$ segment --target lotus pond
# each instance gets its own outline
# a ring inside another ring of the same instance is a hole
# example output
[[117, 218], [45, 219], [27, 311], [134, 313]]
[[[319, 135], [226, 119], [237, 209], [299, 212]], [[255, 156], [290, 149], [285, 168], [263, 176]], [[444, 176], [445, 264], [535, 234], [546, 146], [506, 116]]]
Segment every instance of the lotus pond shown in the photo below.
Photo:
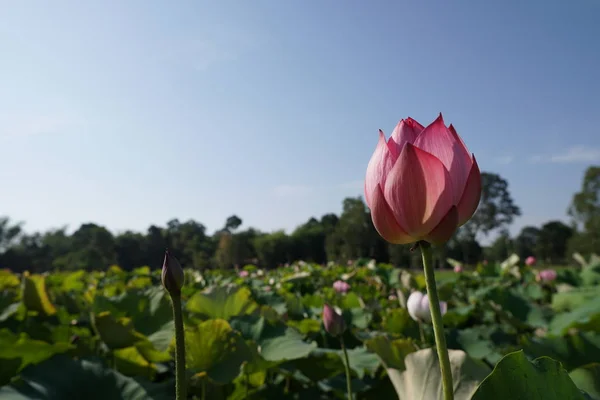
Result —
[[[412, 290], [425, 291], [424, 277], [417, 271], [410, 271], [365, 260], [349, 265], [317, 265], [301, 262], [267, 272], [247, 265], [244, 273], [213, 270], [203, 272], [188, 269], [182, 291], [186, 340], [186, 357], [189, 399], [344, 399], [346, 384], [340, 341], [325, 332], [321, 317], [325, 301], [339, 308], [348, 327], [342, 337], [348, 349], [353, 391], [357, 399], [436, 399], [441, 397], [440, 375], [431, 325], [414, 322], [404, 305]], [[160, 284], [160, 271], [145, 267], [127, 272], [115, 266], [104, 272], [75, 271], [35, 275], [0, 272], [0, 399], [89, 399], [172, 399], [174, 391], [174, 333], [170, 298]], [[449, 305], [443, 318], [454, 378], [456, 399], [543, 399], [600, 398], [600, 257], [585, 260], [578, 255], [579, 265], [558, 270], [553, 282], [536, 281], [537, 272], [513, 256], [501, 265], [481, 265], [459, 273], [445, 272], [438, 276], [439, 297]], [[345, 294], [335, 290], [333, 284], [340, 279], [350, 285]], [[511, 383], [505, 383], [510, 372]]]

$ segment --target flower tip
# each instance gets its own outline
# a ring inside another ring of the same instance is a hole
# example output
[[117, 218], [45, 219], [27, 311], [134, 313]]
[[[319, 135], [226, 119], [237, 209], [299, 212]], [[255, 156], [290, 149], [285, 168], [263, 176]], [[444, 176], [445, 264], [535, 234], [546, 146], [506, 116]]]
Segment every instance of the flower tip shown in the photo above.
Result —
[[346, 329], [346, 324], [341, 313], [336, 310], [327, 303], [323, 307], [322, 319], [326, 331], [331, 335], [335, 337], [343, 334]]
[[184, 272], [179, 262], [168, 250], [165, 250], [165, 255], [162, 268], [161, 276], [161, 280], [164, 288], [168, 291], [170, 295], [179, 295], [184, 282]]

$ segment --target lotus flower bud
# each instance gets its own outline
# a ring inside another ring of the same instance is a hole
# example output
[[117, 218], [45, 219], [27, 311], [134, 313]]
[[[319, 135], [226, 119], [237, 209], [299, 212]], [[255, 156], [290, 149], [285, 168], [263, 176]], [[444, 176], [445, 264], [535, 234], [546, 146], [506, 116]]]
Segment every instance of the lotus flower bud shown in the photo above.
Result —
[[338, 280], [334, 282], [333, 285], [334, 290], [338, 293], [346, 293], [350, 290], [350, 286], [348, 283], [341, 280]]
[[238, 277], [245, 278], [249, 276], [249, 272], [247, 270], [244, 270], [240, 271], [238, 275], [240, 276]]
[[441, 115], [426, 128], [411, 118], [400, 121], [387, 142], [383, 132], [379, 130], [379, 141], [367, 167], [365, 183], [365, 197], [375, 228], [386, 241], [396, 244], [407, 244], [423, 240], [435, 244], [443, 244], [449, 240], [457, 228], [463, 225], [472, 217], [480, 201], [482, 185], [478, 164], [452, 125], [446, 126]]
[[526, 258], [525, 263], [528, 266], [533, 266], [535, 265], [537, 261], [535, 257], [534, 256], [530, 256]]
[[184, 281], [184, 272], [178, 260], [167, 251], [165, 252], [165, 256], [163, 264], [161, 277], [163, 285], [170, 295], [180, 295], [181, 291]]
[[341, 313], [342, 312], [335, 309], [327, 304], [325, 304], [323, 308], [323, 312], [322, 317], [324, 326], [326, 331], [331, 335], [335, 337], [341, 335], [346, 329], [346, 325]]
[[[412, 292], [407, 301], [407, 307], [409, 314], [413, 320], [427, 322], [431, 322], [431, 316], [430, 312], [428, 295], [417, 291]], [[442, 316], [446, 314], [447, 310], [447, 303], [440, 301], [440, 308]]]
[[459, 264], [458, 264], [454, 266], [454, 271], [455, 273], [459, 273], [463, 272], [463, 266]]
[[555, 280], [557, 276], [557, 272], [551, 269], [547, 269], [545, 270], [539, 271], [536, 277], [537, 282], [538, 281], [547, 282], [551, 282]]

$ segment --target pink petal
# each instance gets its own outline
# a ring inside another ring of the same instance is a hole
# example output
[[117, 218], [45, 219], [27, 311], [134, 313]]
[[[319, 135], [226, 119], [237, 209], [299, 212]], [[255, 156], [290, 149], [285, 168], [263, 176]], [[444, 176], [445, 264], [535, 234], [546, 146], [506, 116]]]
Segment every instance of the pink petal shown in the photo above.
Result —
[[471, 154], [468, 149], [466, 145], [452, 124], [450, 124], [449, 129], [455, 139], [460, 142], [460, 143], [464, 149], [465, 154], [468, 156]]
[[472, 216], [475, 212], [479, 204], [481, 196], [482, 188], [481, 176], [479, 168], [474, 155], [473, 156], [473, 163], [466, 183], [464, 191], [458, 204], [458, 226], [464, 225]]
[[421, 124], [412, 118], [408, 117], [406, 120], [402, 119], [395, 128], [388, 143], [391, 152], [397, 157], [400, 153], [405, 143], [413, 143], [419, 134], [424, 128]]
[[383, 188], [388, 173], [391, 169], [395, 160], [390, 152], [383, 132], [379, 129], [379, 140], [376, 148], [371, 158], [367, 167], [365, 183], [365, 199], [367, 204], [371, 209], [371, 202], [370, 195], [374, 192], [375, 188], [381, 184]]
[[385, 199], [393, 212], [399, 225], [413, 238], [420, 239], [430, 233], [441, 221], [453, 204], [452, 184], [447, 170], [439, 159], [407, 142], [397, 161], [389, 173], [384, 189]]
[[390, 243], [397, 244], [406, 244], [416, 242], [417, 240], [409, 236], [401, 227], [398, 223], [391, 209], [385, 199], [381, 186], [378, 185], [376, 189], [371, 196], [371, 215], [374, 225], [380, 236]]
[[436, 245], [440, 245], [446, 243], [452, 237], [455, 232], [457, 228], [458, 220], [458, 212], [456, 206], [452, 206], [451, 208], [441, 221], [424, 239], [428, 242]]
[[414, 142], [415, 146], [436, 156], [444, 165], [450, 174], [453, 190], [453, 204], [458, 204], [462, 194], [472, 165], [472, 161], [461, 140], [450, 131], [445, 125], [441, 114], [434, 122], [424, 129]]

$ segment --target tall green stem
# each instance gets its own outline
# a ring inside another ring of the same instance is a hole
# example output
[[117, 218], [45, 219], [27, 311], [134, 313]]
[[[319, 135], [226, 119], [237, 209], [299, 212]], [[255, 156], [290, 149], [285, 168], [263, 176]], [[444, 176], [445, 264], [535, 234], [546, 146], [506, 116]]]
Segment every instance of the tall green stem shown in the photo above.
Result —
[[341, 347], [344, 355], [345, 363], [344, 362], [346, 376], [347, 390], [347, 394], [348, 400], [352, 400], [353, 398], [351, 382], [351, 376], [350, 369], [349, 360], [346, 347], [345, 346], [343, 338], [340, 336]]
[[443, 324], [433, 266], [431, 248], [429, 243], [422, 241], [418, 243], [421, 250], [427, 290], [434, 333], [438, 356], [440, 363], [443, 385], [444, 400], [453, 400], [453, 387], [450, 361], [445, 339]]
[[175, 328], [176, 350], [175, 364], [176, 372], [176, 400], [187, 400], [186, 390], [187, 388], [186, 376], [185, 355], [185, 343], [183, 319], [181, 305], [181, 299], [180, 295], [171, 295]]

